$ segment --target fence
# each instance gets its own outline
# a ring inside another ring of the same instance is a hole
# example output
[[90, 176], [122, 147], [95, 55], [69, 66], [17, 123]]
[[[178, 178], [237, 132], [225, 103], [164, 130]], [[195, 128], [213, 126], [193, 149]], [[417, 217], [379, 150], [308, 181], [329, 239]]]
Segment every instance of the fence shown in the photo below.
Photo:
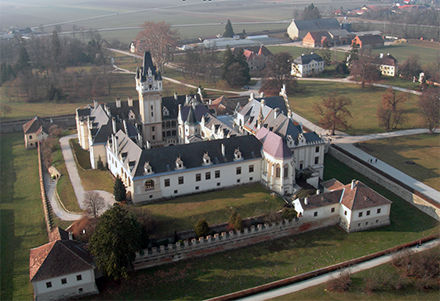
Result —
[[47, 197], [44, 182], [43, 164], [41, 150], [41, 144], [38, 144], [38, 153], [39, 171], [39, 175], [40, 187], [41, 195], [43, 206], [44, 213], [47, 232], [48, 234], [49, 235], [53, 227], [52, 210], [52, 209], [51, 205]]

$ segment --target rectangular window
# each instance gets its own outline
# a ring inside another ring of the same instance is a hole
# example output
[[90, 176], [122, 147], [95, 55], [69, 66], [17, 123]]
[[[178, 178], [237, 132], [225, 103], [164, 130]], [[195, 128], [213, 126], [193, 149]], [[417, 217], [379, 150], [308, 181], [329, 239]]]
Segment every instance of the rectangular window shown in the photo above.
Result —
[[316, 146], [315, 148], [315, 152], [318, 153], [319, 151], [319, 146]]
[[363, 216], [363, 212], [359, 212], [359, 215], [357, 216], [362, 217]]
[[52, 283], [50, 282], [46, 282], [46, 286], [47, 288], [51, 288], [52, 287]]
[[179, 177], [178, 178], [178, 183], [179, 185], [184, 184], [184, 178], [185, 177], [181, 176]]
[[215, 178], [220, 178], [220, 170], [216, 170], [215, 173]]
[[196, 177], [196, 182], [201, 181], [201, 174], [199, 173], [197, 175], [196, 173], [195, 179]]
[[154, 132], [155, 131], [155, 127], [153, 125], [152, 127], [152, 131]]
[[195, 190], [199, 190], [199, 186], [197, 186], [196, 185]]
[[318, 164], [319, 164], [319, 157], [315, 157], [315, 165]]
[[178, 190], [174, 190], [174, 194], [177, 194], [178, 192]]
[[318, 216], [318, 212], [314, 212], [314, 217], [317, 217]]
[[210, 172], [206, 172], [205, 175], [205, 180], [210, 180], [211, 178], [211, 173]]
[[219, 181], [217, 184], [218, 188], [221, 184]]
[[236, 174], [239, 175], [241, 174], [241, 167], [237, 167], [236, 170]]
[[347, 211], [345, 209], [344, 214], [345, 215], [347, 215]]
[[335, 212], [335, 207], [331, 208], [331, 211], [332, 213]]
[[154, 115], [152, 111], [151, 114], [152, 118]]
[[32, 139], [32, 135], [29, 135], [29, 139]]
[[289, 169], [287, 166], [283, 168], [283, 176], [284, 178], [288, 178], [289, 176]]
[[254, 165], [249, 165], [249, 173], [253, 173], [254, 171]]
[[170, 179], [165, 179], [164, 181], [164, 185], [165, 187], [169, 187], [170, 185]]
[[253, 177], [251, 177], [250, 176], [249, 181], [253, 181]]
[[239, 179], [237, 179], [237, 183], [240, 183], [241, 180]]
[[381, 209], [379, 209], [381, 208], [377, 209], [377, 214], [381, 213]]
[[369, 209], [366, 213], [367, 217], [368, 216], [370, 215], [370, 211]]
[[76, 277], [77, 281], [81, 281], [82, 279], [82, 275], [76, 275]]
[[67, 279], [66, 278], [62, 278], [61, 280], [61, 284], [63, 284], [63, 285], [67, 283]]

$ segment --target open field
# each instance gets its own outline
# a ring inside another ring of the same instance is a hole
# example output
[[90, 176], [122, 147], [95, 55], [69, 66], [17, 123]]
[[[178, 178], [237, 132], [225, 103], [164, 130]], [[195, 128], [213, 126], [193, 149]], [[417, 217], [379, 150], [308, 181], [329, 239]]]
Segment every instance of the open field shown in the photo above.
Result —
[[37, 150], [28, 150], [24, 149], [23, 137], [22, 133], [0, 135], [1, 154], [0, 158], [1, 168], [0, 230], [1, 272], [1, 300], [33, 300], [32, 286], [29, 282], [29, 249], [48, 243], [44, 219], [43, 207], [40, 195], [38, 168]]
[[425, 134], [392, 138], [375, 140], [363, 142], [358, 144], [359, 148], [377, 158], [385, 162], [408, 175], [439, 191], [440, 187], [440, 134]]
[[150, 211], [158, 224], [155, 228], [152, 234], [158, 237], [172, 234], [175, 230], [180, 231], [193, 229], [198, 220], [203, 218], [211, 225], [228, 222], [230, 216], [234, 210], [244, 218], [270, 213], [282, 209], [285, 202], [279, 197], [270, 195], [270, 191], [259, 184], [254, 184], [204, 193], [181, 197], [166, 201], [142, 206]]
[[[302, 55], [303, 54], [310, 54], [311, 52], [320, 53], [320, 49], [318, 48], [308, 48], [292, 46], [267, 46], [268, 49], [274, 54], [282, 52], [288, 52], [293, 58], [294, 59]], [[335, 54], [336, 52], [336, 59], [337, 61], [341, 61], [345, 60], [346, 54], [345, 52], [337, 51], [332, 50], [334, 49], [330, 49], [330, 50], [332, 54], [332, 60], [334, 60]]]
[[[179, 30], [182, 39], [204, 36], [211, 36], [223, 33], [225, 24], [229, 18], [232, 22], [235, 32], [240, 32], [244, 29], [248, 32], [287, 28], [288, 23], [274, 24], [263, 24], [255, 23], [239, 25], [233, 23], [240, 22], [267, 22], [292, 19], [293, 9], [303, 10], [311, 2], [284, 0], [270, 2], [263, 0], [243, 0], [201, 1], [197, 0], [177, 1], [170, 0], [158, 1], [143, 1], [139, 0], [104, 2], [96, 0], [74, 3], [66, 1], [45, 0], [37, 2], [28, 0], [19, 0], [12, 3], [1, 3], [2, 17], [2, 28], [9, 28], [16, 25], [20, 28], [32, 27], [41, 33], [40, 26], [45, 33], [52, 32], [55, 25], [60, 25], [63, 32], [71, 32], [74, 25], [78, 28], [75, 36], [80, 36], [79, 28], [83, 28], [85, 32], [90, 29], [110, 29], [112, 30], [99, 32], [107, 40], [117, 39], [127, 44], [137, 35], [138, 29], [118, 30], [121, 28], [138, 27], [146, 21], [164, 21], [172, 24]], [[358, 0], [348, 3], [342, 0], [331, 2], [327, 0], [321, 0], [313, 3], [322, 11], [339, 9], [342, 5], [345, 9], [363, 6], [364, 2]], [[186, 27], [188, 24], [201, 24], [197, 26]]]
[[[348, 118], [348, 122], [353, 128], [346, 131], [350, 135], [361, 135], [386, 131], [378, 125], [376, 117], [377, 106], [381, 103], [383, 95], [387, 89], [376, 87], [367, 87], [362, 89], [360, 85], [343, 83], [315, 81], [303, 81], [298, 84], [306, 88], [306, 92], [289, 96], [289, 102], [292, 110], [302, 116], [314, 123], [318, 121], [319, 117], [313, 107], [313, 105], [319, 103], [323, 97], [327, 97], [328, 93], [334, 92], [352, 99], [353, 105], [348, 108], [354, 118]], [[404, 105], [405, 111], [405, 115], [409, 120], [397, 129], [422, 128], [424, 125], [417, 105], [418, 101], [418, 96], [410, 94], [408, 101]]]
[[[406, 300], [410, 301], [415, 300], [428, 300], [437, 301], [439, 298], [439, 292], [435, 289], [427, 290], [416, 290], [416, 280], [412, 278], [405, 278], [406, 281], [401, 281], [401, 283], [407, 283], [406, 287], [396, 289], [383, 284], [383, 289], [370, 293], [364, 291], [366, 278], [370, 277], [376, 279], [385, 279], [391, 282], [395, 279], [399, 279], [400, 275], [395, 267], [388, 263], [374, 268], [356, 273], [351, 275], [352, 283], [348, 292], [331, 292], [326, 289], [326, 284], [322, 284], [305, 289], [298, 292], [285, 295], [271, 300], [275, 301], [296, 300], [338, 300], [342, 301], [349, 300], [369, 300], [373, 301], [380, 300], [396, 300], [394, 301]], [[434, 250], [440, 251], [438, 247]]]
[[328, 156], [326, 156], [325, 180], [336, 177], [344, 183], [348, 183], [353, 179], [358, 179], [393, 201], [391, 216], [391, 225], [386, 227], [348, 234], [336, 226], [310, 232], [284, 239], [255, 245], [237, 250], [222, 253], [203, 258], [195, 259], [144, 270], [133, 273], [131, 278], [117, 283], [109, 281], [99, 282], [100, 295], [91, 297], [90, 300], [137, 300], [141, 299], [164, 300], [199, 300], [224, 294], [259, 285], [309, 271], [381, 250], [431, 234], [438, 233], [440, 228], [438, 222], [420, 212], [404, 201]]

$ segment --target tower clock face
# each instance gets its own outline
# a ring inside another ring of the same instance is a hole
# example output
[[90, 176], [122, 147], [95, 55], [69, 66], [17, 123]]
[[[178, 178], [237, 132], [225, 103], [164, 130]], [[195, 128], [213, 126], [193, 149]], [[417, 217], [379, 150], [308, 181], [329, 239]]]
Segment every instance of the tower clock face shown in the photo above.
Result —
[[149, 77], [148, 80], [149, 83], [152, 83], [153, 82], [153, 78], [151, 77]]

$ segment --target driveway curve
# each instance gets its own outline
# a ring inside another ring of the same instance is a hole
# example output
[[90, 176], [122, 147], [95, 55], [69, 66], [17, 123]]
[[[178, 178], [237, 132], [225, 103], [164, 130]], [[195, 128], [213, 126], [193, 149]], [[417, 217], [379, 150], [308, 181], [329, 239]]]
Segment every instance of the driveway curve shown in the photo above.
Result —
[[[65, 136], [60, 139], [60, 144], [66, 167], [79, 205], [82, 209], [86, 209], [83, 203], [84, 195], [85, 191], [81, 183], [81, 180], [79, 176], [77, 168], [69, 142], [69, 140], [77, 138], [77, 134], [72, 134], [74, 135]], [[106, 191], [98, 190], [93, 190], [100, 194], [105, 200], [109, 208], [115, 203], [114, 196], [110, 193]]]

